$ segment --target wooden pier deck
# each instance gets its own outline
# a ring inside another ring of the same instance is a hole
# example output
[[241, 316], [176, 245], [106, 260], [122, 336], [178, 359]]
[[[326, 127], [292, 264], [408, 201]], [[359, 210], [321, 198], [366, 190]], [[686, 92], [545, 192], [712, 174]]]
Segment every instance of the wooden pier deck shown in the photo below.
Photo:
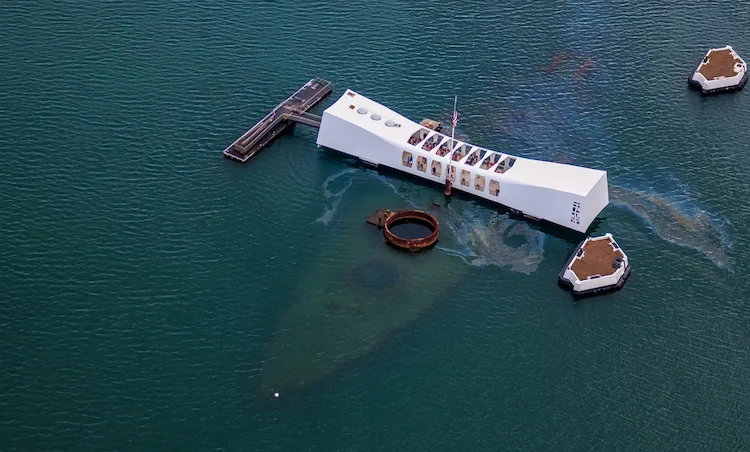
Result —
[[320, 78], [314, 78], [309, 81], [287, 99], [279, 104], [267, 115], [224, 150], [224, 156], [233, 160], [244, 163], [252, 157], [288, 127], [297, 122], [316, 127], [320, 127], [320, 117], [307, 112], [311, 108], [332, 92], [332, 86], [330, 82]]

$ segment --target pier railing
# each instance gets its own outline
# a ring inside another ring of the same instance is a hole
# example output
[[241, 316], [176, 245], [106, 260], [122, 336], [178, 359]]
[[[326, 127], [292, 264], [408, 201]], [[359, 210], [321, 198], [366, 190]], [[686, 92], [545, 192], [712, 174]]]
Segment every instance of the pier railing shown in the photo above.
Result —
[[321, 117], [308, 113], [308, 110], [317, 104], [333, 90], [330, 82], [321, 78], [313, 78], [285, 100], [279, 104], [267, 115], [224, 150], [225, 157], [244, 163], [252, 157], [281, 133], [291, 125], [297, 122], [315, 127], [320, 127]]

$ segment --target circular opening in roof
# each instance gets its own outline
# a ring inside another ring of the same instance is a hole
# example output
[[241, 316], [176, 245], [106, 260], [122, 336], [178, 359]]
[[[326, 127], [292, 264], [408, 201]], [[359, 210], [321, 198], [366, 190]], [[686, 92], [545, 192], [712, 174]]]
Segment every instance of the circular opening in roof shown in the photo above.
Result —
[[385, 123], [386, 126], [389, 127], [393, 127], [397, 124], [392, 120], [386, 120]]
[[359, 107], [357, 110], [358, 113], [363, 115], [366, 114], [367, 114], [368, 110], [363, 107]]
[[379, 114], [375, 113], [371, 115], [371, 119], [376, 120], [374, 121], [378, 121], [382, 118], [381, 117]]

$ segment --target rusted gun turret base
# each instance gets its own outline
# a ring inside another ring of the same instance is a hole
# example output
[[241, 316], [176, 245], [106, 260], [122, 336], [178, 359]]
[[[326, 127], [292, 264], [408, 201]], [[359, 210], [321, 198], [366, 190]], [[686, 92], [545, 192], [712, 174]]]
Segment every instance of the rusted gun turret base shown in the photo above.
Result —
[[[414, 252], [432, 246], [437, 242], [439, 234], [439, 222], [434, 216], [426, 212], [419, 210], [410, 210], [394, 211], [378, 209], [368, 218], [367, 222], [376, 226], [384, 229], [384, 236], [387, 242], [398, 248]], [[430, 234], [424, 237], [416, 239], [409, 239], [398, 236], [392, 232], [390, 227], [406, 222], [422, 224], [431, 230]]]

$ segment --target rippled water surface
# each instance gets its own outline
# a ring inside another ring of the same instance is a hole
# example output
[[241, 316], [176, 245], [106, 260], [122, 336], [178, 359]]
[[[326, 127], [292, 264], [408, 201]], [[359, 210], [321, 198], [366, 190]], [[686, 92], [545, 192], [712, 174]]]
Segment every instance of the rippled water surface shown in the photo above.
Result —
[[[370, 451], [623, 450], [750, 450], [750, 303], [749, 262], [750, 90], [706, 99], [687, 89], [686, 77], [708, 47], [729, 44], [750, 59], [750, 9], [741, 2], [505, 1], [238, 2], [3, 1], [0, 5], [0, 359], [0, 450], [252, 450]], [[634, 271], [623, 291], [576, 303], [556, 285], [557, 274], [581, 236], [509, 218], [491, 207], [460, 196], [445, 200], [439, 188], [390, 173], [377, 173], [315, 145], [315, 130], [300, 126], [244, 166], [221, 158], [221, 150], [313, 75], [332, 80], [335, 90], [328, 103], [350, 87], [412, 117], [450, 121], [453, 96], [458, 94], [459, 138], [509, 153], [607, 169], [612, 200], [590, 232], [612, 232], [629, 255]], [[375, 207], [401, 208], [409, 206], [432, 210], [442, 222], [439, 246], [411, 263], [383, 248], [377, 231], [363, 222]]]

